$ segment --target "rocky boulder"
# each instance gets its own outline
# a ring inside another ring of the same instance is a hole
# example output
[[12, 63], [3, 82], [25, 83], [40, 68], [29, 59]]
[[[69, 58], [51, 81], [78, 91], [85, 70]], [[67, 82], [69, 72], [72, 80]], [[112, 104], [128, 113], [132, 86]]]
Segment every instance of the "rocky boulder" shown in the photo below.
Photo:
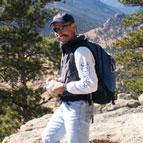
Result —
[[[128, 94], [128, 100], [123, 98], [126, 95], [120, 95], [118, 100], [116, 101], [116, 105], [109, 104], [105, 106], [105, 105], [100, 106], [102, 105], [95, 104], [94, 109], [95, 107], [94, 114], [94, 122], [91, 126], [90, 131], [90, 143], [142, 143], [143, 141], [143, 111], [143, 105], [140, 104], [138, 100], [130, 99]], [[42, 143], [41, 138], [41, 134], [52, 114], [48, 114], [40, 118], [34, 119], [21, 126], [21, 127], [18, 132], [10, 136], [5, 138], [2, 143]], [[66, 143], [65, 138], [62, 141], [62, 143]]]
[[138, 97], [140, 104], [142, 104], [143, 106], [143, 94], [142, 94]]

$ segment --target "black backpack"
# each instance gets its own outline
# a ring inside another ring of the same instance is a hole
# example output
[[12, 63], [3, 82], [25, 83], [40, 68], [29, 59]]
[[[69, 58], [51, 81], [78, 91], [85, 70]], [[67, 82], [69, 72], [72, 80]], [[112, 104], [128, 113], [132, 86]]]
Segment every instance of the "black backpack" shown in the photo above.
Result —
[[95, 59], [96, 65], [95, 64], [95, 69], [97, 74], [98, 80], [98, 87], [97, 91], [93, 92], [91, 98], [92, 98], [91, 100], [95, 103], [101, 104], [105, 104], [111, 102], [112, 100], [112, 104], [115, 104], [114, 101], [116, 98], [115, 92], [116, 84], [116, 77], [115, 70], [116, 66], [115, 65], [115, 61], [111, 55], [105, 51], [102, 47], [97, 44], [86, 39], [82, 42], [80, 42], [77, 46], [77, 47], [81, 46], [85, 46], [90, 49]]

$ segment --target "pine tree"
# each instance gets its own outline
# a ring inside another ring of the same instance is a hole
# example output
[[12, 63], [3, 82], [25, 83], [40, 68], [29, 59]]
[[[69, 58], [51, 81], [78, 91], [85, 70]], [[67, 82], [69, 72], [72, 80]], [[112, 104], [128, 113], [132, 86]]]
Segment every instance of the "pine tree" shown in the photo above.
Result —
[[47, 69], [50, 66], [44, 66], [48, 58], [53, 63], [50, 68], [55, 68], [59, 63], [59, 58], [58, 56], [60, 52], [58, 47], [58, 43], [53, 38], [49, 39], [50, 38], [42, 37], [37, 31], [37, 29], [42, 27], [46, 21], [50, 19], [53, 14], [54, 10], [46, 10], [44, 7], [47, 1], [43, 0], [0, 0], [0, 62], [0, 82], [6, 83], [8, 86], [8, 88], [0, 88], [0, 133], [0, 140], [5, 136], [16, 130], [21, 124], [35, 117], [39, 117], [44, 113], [48, 111], [48, 108], [42, 107], [40, 103], [42, 99], [40, 95], [45, 91], [44, 88], [40, 87], [36, 88], [27, 86], [29, 82], [34, 82], [39, 79], [42, 75], [46, 74]]
[[[120, 81], [123, 81], [119, 88], [122, 88], [123, 91], [131, 93], [135, 98], [141, 94], [142, 92], [143, 94], [143, 63], [142, 65], [143, 59], [143, 12], [142, 10], [139, 12], [135, 13], [124, 19], [123, 24], [126, 26], [132, 26], [134, 27], [134, 31], [130, 33], [125, 37], [120, 40], [117, 41], [115, 45], [114, 43], [114, 47], [121, 48], [120, 53], [116, 55], [118, 63], [118, 64], [123, 65], [123, 67], [119, 73], [120, 73], [119, 76]], [[121, 1], [125, 4], [130, 4], [143, 6], [143, 1], [137, 0], [132, 0], [126, 1], [128, 0], [123, 0]]]

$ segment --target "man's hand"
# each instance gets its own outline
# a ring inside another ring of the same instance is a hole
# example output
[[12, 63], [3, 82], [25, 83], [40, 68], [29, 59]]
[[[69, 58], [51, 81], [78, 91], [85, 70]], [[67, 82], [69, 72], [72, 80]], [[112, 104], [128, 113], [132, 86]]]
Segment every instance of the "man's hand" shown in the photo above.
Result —
[[63, 83], [62, 83], [56, 78], [53, 76], [51, 76], [47, 78], [46, 83], [46, 90], [47, 88], [46, 94], [47, 92], [49, 96], [57, 96], [58, 94], [62, 94], [64, 92], [64, 88], [65, 88]]
[[53, 78], [48, 78], [46, 82], [47, 86], [48, 87], [46, 87], [49, 94], [55, 94], [53, 95], [62, 94], [64, 90], [64, 84], [60, 82]]
[[59, 82], [55, 80], [54, 81], [54, 86], [51, 91], [53, 94], [62, 94], [63, 93], [65, 88], [63, 83]]

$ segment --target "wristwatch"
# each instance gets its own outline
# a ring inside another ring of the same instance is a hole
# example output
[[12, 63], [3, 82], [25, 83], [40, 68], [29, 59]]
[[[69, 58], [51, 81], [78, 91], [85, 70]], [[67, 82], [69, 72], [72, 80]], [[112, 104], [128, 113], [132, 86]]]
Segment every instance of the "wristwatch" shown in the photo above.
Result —
[[64, 91], [67, 91], [67, 88], [65, 83], [64, 86]]

